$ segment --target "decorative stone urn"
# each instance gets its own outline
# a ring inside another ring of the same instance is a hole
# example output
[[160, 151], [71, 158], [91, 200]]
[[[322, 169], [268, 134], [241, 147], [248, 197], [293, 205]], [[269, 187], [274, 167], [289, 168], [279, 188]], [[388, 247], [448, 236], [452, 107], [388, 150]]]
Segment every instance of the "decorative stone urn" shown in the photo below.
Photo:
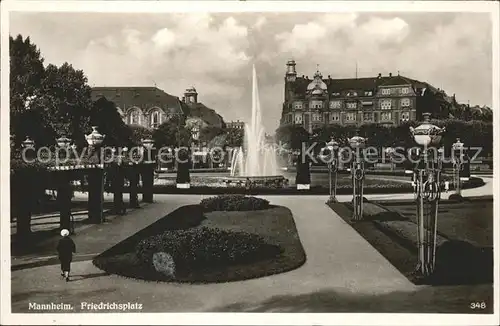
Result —
[[97, 129], [97, 126], [92, 126], [92, 132], [88, 135], [85, 136], [87, 143], [91, 146], [96, 147], [94, 146], [99, 146], [103, 141], [105, 137], [105, 135], [100, 134]]
[[35, 145], [34, 141], [29, 138], [31, 137], [26, 136], [26, 138], [22, 143], [22, 147], [24, 148], [31, 149], [35, 147]]
[[431, 113], [423, 113], [424, 122], [422, 124], [415, 128], [410, 127], [410, 131], [412, 134], [417, 144], [424, 147], [435, 147], [439, 146], [442, 139], [442, 135], [445, 133], [445, 128], [440, 128], [430, 123], [430, 119]]
[[56, 139], [57, 146], [61, 148], [68, 148], [71, 143], [71, 139], [68, 138], [64, 136], [60, 137], [61, 138]]

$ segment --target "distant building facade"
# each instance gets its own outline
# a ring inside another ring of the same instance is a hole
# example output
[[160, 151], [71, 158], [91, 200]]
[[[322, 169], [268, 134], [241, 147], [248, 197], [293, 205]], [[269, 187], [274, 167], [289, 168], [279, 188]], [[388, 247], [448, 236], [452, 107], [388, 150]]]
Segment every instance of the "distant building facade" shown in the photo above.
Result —
[[244, 129], [245, 123], [239, 120], [235, 120], [237, 121], [231, 121], [226, 124], [228, 129]]
[[308, 76], [297, 77], [295, 60], [287, 61], [284, 87], [284, 100], [280, 125], [294, 124], [303, 126], [308, 132], [326, 125], [338, 124], [345, 125], [358, 125], [366, 123], [375, 123], [391, 125], [397, 125], [406, 121], [418, 119], [424, 109], [421, 99], [427, 90], [437, 91], [431, 85], [399, 75], [378, 76], [366, 78], [334, 79], [329, 76], [325, 79], [318, 69], [311, 80]]

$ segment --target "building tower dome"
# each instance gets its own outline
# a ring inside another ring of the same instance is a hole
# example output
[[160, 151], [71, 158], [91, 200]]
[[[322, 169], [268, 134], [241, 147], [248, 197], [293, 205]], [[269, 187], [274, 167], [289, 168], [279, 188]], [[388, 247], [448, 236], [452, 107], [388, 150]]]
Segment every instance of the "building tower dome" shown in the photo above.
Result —
[[194, 104], [198, 102], [197, 99], [198, 94], [194, 86], [191, 86], [189, 89], [188, 87], [184, 93], [184, 102], [187, 104]]
[[314, 78], [312, 82], [307, 86], [307, 91], [311, 92], [312, 91], [316, 89], [318, 89], [322, 91], [322, 92], [327, 90], [327, 86], [326, 83], [324, 83], [322, 79], [322, 75], [318, 68], [315, 74], [314, 73]]
[[293, 60], [288, 60], [286, 65], [287, 67], [286, 74], [285, 79], [286, 77], [286, 81], [294, 82], [296, 79], [297, 74], [296, 71], [296, 64], [295, 60], [291, 59]]

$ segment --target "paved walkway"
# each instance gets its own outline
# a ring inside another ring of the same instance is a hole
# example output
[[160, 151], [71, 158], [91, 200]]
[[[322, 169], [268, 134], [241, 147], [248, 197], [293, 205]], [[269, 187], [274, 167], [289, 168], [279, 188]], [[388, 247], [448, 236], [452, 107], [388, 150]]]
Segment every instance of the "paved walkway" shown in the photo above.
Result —
[[[12, 312], [28, 312], [29, 303], [40, 303], [61, 302], [73, 304], [75, 311], [81, 311], [80, 302], [141, 303], [143, 312], [263, 311], [272, 312], [320, 312], [417, 311], [421, 309], [440, 311], [455, 311], [473, 300], [485, 301], [484, 295], [490, 291], [491, 286], [459, 287], [425, 287], [413, 285], [367, 242], [337, 215], [324, 205], [327, 196], [267, 196], [272, 203], [289, 207], [293, 212], [301, 240], [307, 255], [307, 261], [303, 266], [290, 272], [247, 281], [218, 284], [196, 285], [147, 282], [106, 274], [92, 265], [90, 259], [74, 263], [72, 267], [73, 280], [67, 284], [59, 278], [59, 265], [51, 265], [12, 271]], [[80, 255], [101, 252], [131, 235], [177, 208], [190, 203], [199, 203], [203, 195], [155, 195], [156, 203], [130, 213], [108, 224], [95, 226], [75, 236]], [[392, 194], [391, 198], [400, 197]], [[486, 185], [483, 192], [489, 189]]]

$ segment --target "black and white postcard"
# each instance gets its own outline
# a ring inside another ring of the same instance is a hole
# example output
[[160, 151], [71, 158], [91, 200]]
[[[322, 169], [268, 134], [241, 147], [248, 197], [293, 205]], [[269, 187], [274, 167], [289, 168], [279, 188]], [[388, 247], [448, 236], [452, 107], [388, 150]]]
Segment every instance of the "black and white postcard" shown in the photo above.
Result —
[[499, 2], [487, 1], [30, 1], [1, 2], [1, 324], [15, 325], [58, 324], [281, 325], [499, 325], [498, 261], [499, 229], [498, 182], [499, 96]]

